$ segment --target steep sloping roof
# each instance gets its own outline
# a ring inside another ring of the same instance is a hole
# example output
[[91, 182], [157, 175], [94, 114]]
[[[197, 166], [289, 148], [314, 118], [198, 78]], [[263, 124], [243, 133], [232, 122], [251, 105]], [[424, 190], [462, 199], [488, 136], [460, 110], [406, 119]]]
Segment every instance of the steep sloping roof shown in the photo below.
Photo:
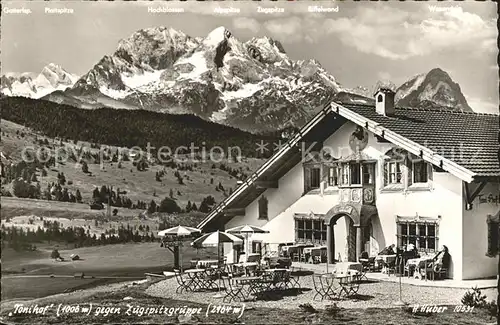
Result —
[[[466, 113], [432, 109], [422, 109], [396, 108], [394, 116], [384, 116], [376, 113], [374, 105], [344, 104], [332, 102], [314, 117], [278, 151], [227, 198], [213, 210], [207, 216], [197, 227], [204, 228], [217, 217], [223, 214], [224, 208], [245, 207], [257, 197], [263, 193], [264, 189], [256, 189], [255, 184], [257, 180], [268, 179], [269, 171], [276, 170], [278, 165], [284, 162], [289, 162], [286, 167], [290, 169], [301, 160], [296, 151], [299, 141], [306, 141], [310, 132], [315, 131], [316, 139], [309, 137], [309, 140], [317, 140], [318, 136], [322, 137], [321, 142], [335, 132], [342, 123], [348, 120], [364, 127], [375, 134], [443, 169], [468, 183], [483, 178], [500, 178], [500, 168], [497, 155], [498, 151], [497, 133], [499, 128], [499, 116], [492, 114]], [[281, 169], [279, 177], [283, 176], [285, 171]], [[327, 129], [323, 132], [317, 132], [322, 129]]]
[[[368, 120], [370, 125], [379, 130], [386, 130], [426, 148], [436, 156], [441, 156], [445, 159], [469, 171], [472, 177], [476, 178], [483, 177], [500, 177], [500, 166], [498, 160], [498, 145], [499, 115], [464, 112], [458, 112], [430, 109], [396, 108], [394, 116], [384, 116], [375, 112], [374, 106], [343, 104], [344, 110], [339, 110], [339, 114], [351, 120], [358, 114]], [[420, 155], [419, 151], [412, 153]], [[375, 133], [380, 135], [380, 131]]]

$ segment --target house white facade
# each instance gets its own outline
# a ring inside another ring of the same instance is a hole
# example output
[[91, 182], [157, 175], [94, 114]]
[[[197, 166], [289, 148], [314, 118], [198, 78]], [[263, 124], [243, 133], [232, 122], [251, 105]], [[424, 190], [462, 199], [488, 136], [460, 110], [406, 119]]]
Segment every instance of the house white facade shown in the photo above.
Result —
[[[309, 243], [328, 246], [328, 261], [356, 261], [363, 250], [374, 256], [382, 249], [392, 244], [399, 246], [412, 243], [422, 252], [431, 253], [446, 245], [452, 258], [449, 277], [458, 280], [483, 278], [497, 275], [497, 260], [487, 256], [492, 234], [492, 226], [487, 222], [489, 217], [498, 214], [500, 201], [499, 173], [480, 170], [481, 174], [466, 167], [482, 165], [483, 158], [465, 167], [461, 164], [465, 156], [469, 159], [467, 147], [460, 157], [452, 160], [449, 155], [411, 141], [385, 127], [381, 131], [372, 118], [364, 118], [353, 109], [336, 104], [326, 109], [334, 111], [332, 119], [325, 118], [319, 128], [328, 128], [328, 121], [335, 121], [336, 127], [315, 145], [299, 146], [300, 161], [293, 157], [282, 161], [294, 161], [274, 179], [263, 172], [273, 164], [280, 165], [271, 158], [267, 165], [237, 191], [209, 215], [200, 226], [205, 228], [219, 218], [217, 227], [225, 229], [245, 224], [256, 225], [268, 230], [269, 234], [253, 235], [250, 240], [262, 242], [262, 250], [276, 251], [281, 243]], [[397, 118], [371, 108], [370, 114], [377, 114], [391, 123]], [[242, 197], [246, 198], [235, 208], [231, 207]], [[250, 196], [245, 186], [255, 189]], [[301, 138], [307, 138], [307, 128]], [[498, 223], [495, 231], [498, 238]]]

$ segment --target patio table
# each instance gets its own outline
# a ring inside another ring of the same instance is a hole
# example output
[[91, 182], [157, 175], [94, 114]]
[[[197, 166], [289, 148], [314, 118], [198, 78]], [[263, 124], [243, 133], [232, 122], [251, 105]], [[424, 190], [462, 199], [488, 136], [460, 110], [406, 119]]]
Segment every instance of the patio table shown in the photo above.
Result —
[[198, 260], [197, 264], [197, 268], [205, 268], [209, 267], [213, 265], [218, 265], [219, 263], [219, 261], [217, 260]]
[[254, 273], [257, 268], [258, 268], [259, 264], [258, 262], [245, 262], [241, 263], [233, 264], [234, 267], [242, 268], [245, 270], [245, 274], [248, 276], [251, 269]]
[[335, 264], [335, 269], [336, 273], [340, 273], [345, 274], [352, 270], [358, 271], [359, 272], [363, 272], [363, 267], [361, 263], [355, 262], [340, 262]]
[[184, 272], [188, 275], [190, 281], [189, 281], [188, 285], [191, 290], [194, 291], [205, 289], [205, 286], [203, 282], [203, 277], [206, 273], [206, 269], [189, 269]]
[[247, 289], [248, 290], [243, 290], [242, 293], [246, 301], [247, 300], [249, 299], [250, 295], [257, 295], [260, 290], [260, 285], [262, 278], [258, 276], [245, 276], [243, 277], [236, 277], [232, 279], [234, 281], [245, 287], [246, 285]]
[[291, 279], [291, 270], [283, 268], [277, 268], [275, 269], [268, 269], [264, 270], [264, 279], [267, 280], [269, 290], [272, 286], [275, 289], [285, 289], [289, 287]]
[[328, 273], [323, 274], [313, 274], [313, 278], [314, 288], [316, 292], [313, 298], [314, 301], [319, 296], [321, 300], [325, 299], [329, 299], [331, 300], [339, 298], [342, 288], [336, 280], [338, 278], [334, 274]]

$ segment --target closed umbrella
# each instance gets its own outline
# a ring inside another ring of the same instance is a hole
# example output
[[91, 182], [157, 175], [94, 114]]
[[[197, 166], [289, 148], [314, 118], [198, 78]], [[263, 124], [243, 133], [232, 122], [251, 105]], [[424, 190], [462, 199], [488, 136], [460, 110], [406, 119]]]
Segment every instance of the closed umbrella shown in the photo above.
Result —
[[[158, 236], [163, 237], [173, 237], [178, 239], [182, 238], [183, 237], [187, 237], [192, 236], [197, 233], [201, 233], [201, 230], [197, 228], [178, 225], [178, 226], [160, 231], [158, 232]], [[179, 261], [181, 272], [182, 272], [182, 258], [181, 252], [179, 247]], [[180, 245], [181, 241], [179, 240], [176, 242]]]
[[248, 256], [249, 252], [249, 240], [248, 240], [250, 235], [256, 233], [268, 233], [270, 232], [266, 230], [256, 226], [248, 225], [241, 225], [243, 226], [238, 226], [227, 230], [228, 233], [239, 233], [244, 235], [246, 240], [245, 243], [245, 256], [249, 257]]

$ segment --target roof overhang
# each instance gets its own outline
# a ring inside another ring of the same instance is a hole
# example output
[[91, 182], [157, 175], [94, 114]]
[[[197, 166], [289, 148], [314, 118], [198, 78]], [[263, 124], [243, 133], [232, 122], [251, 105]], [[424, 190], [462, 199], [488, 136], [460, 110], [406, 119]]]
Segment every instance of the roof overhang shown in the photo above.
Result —
[[[300, 151], [299, 142], [304, 141], [307, 135], [317, 126], [321, 123], [328, 114], [332, 114], [330, 103], [328, 103], [307, 123], [284, 144], [279, 149], [274, 155], [270, 158], [255, 172], [251, 175], [228, 197], [208, 214], [206, 218], [197, 227], [203, 229], [215, 218], [223, 213], [224, 209], [233, 207], [237, 200], [246, 196], [250, 198], [255, 197], [255, 191], [260, 192], [257, 196], [263, 193], [265, 189], [256, 186], [256, 181], [261, 180], [269, 181], [269, 172], [273, 167], [286, 162], [286, 168], [279, 168], [278, 174], [283, 174], [290, 169], [300, 161], [302, 157]], [[320, 133], [323, 131], [319, 129]]]
[[[231, 208], [240, 208], [249, 204], [257, 197], [263, 193], [266, 189], [255, 185], [258, 180], [265, 181], [272, 181], [275, 179], [269, 179], [271, 169], [271, 171], [282, 163], [287, 164], [277, 171], [274, 175], [277, 179], [301, 160], [301, 156], [298, 146], [299, 142], [305, 140], [305, 136], [309, 133], [323, 121], [324, 122], [326, 116], [333, 113], [358, 125], [363, 127], [377, 136], [390, 142], [398, 146], [432, 164], [437, 166], [464, 181], [468, 183], [483, 181], [491, 181], [496, 182], [500, 181], [500, 176], [487, 176], [479, 175], [440, 155], [435, 153], [430, 149], [386, 128], [370, 119], [367, 118], [335, 102], [331, 102], [324, 106], [321, 111], [317, 114], [290, 139], [270, 158], [255, 172], [250, 176], [227, 198], [214, 209], [207, 216], [197, 227], [203, 229], [218, 216], [223, 215], [224, 209]], [[331, 133], [335, 131], [334, 128], [327, 128]], [[227, 222], [226, 217], [221, 223]]]
[[442, 156], [435, 153], [430, 149], [406, 138], [355, 112], [337, 103], [333, 102], [332, 101], [331, 106], [332, 111], [360, 126], [365, 128], [376, 135], [383, 138], [415, 155], [419, 156], [424, 160], [441, 168], [468, 183], [474, 182], [475, 173]]

